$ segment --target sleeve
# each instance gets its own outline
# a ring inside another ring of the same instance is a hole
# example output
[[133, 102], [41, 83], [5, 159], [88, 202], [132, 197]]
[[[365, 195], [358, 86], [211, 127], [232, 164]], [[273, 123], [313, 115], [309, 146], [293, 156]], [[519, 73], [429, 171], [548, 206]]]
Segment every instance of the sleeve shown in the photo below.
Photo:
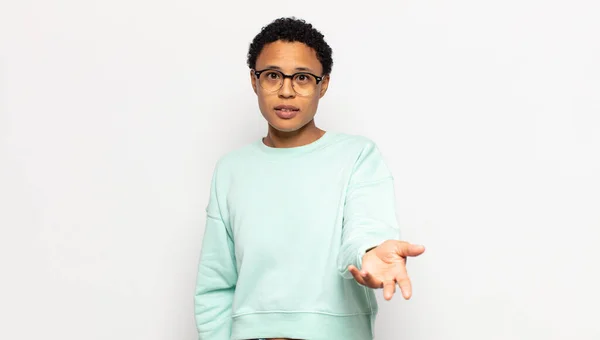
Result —
[[195, 317], [199, 340], [229, 340], [231, 334], [233, 297], [237, 280], [237, 272], [232, 234], [223, 219], [217, 198], [216, 169], [211, 184], [210, 198], [206, 211], [206, 221], [199, 261], [195, 291]]
[[362, 258], [368, 249], [375, 247], [389, 239], [400, 239], [400, 232], [396, 215], [394, 184], [394, 179], [376, 145], [370, 141], [360, 154], [356, 162], [349, 182], [344, 205], [342, 235], [342, 243], [338, 258], [338, 268], [341, 275], [346, 279], [353, 279], [352, 275], [348, 269], [349, 264], [361, 269], [362, 264]]

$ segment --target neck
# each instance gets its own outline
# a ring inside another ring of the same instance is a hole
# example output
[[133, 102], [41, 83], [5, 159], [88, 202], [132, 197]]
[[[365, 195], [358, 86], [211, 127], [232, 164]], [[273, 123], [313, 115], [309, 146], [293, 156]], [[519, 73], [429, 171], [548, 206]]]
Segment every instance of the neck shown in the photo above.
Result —
[[315, 126], [314, 120], [313, 120], [301, 128], [295, 131], [286, 132], [277, 130], [269, 125], [268, 134], [263, 140], [263, 143], [268, 146], [278, 148], [288, 148], [301, 146], [312, 143], [320, 138], [324, 135], [325, 131]]

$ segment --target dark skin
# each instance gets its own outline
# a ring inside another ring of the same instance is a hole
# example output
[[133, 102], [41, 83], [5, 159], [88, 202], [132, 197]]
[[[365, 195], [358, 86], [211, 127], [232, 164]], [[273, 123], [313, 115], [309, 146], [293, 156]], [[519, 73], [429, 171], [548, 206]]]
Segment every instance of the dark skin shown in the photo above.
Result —
[[[326, 75], [318, 85], [314, 93], [309, 96], [298, 96], [293, 88], [291, 79], [285, 79], [282, 88], [277, 92], [269, 93], [260, 87], [254, 74], [250, 72], [252, 88], [257, 95], [260, 110], [268, 123], [268, 133], [264, 140], [265, 144], [272, 147], [292, 147], [308, 144], [320, 138], [326, 132], [316, 126], [314, 119], [320, 98], [324, 96], [328, 88], [330, 76]], [[302, 69], [319, 76], [322, 74], [322, 67], [313, 49], [302, 43], [297, 42], [293, 43], [278, 41], [266, 45], [258, 56], [255, 67], [259, 70], [275, 67], [286, 74], [292, 74]], [[274, 109], [278, 105], [293, 105], [300, 109], [299, 113], [292, 119], [282, 119], [277, 116]]]
[[[311, 96], [301, 96], [296, 93], [289, 78], [285, 79], [282, 87], [276, 92], [266, 92], [259, 84], [252, 70], [250, 74], [252, 87], [258, 98], [259, 107], [263, 116], [268, 121], [268, 134], [263, 139], [264, 144], [271, 147], [284, 148], [302, 146], [313, 142], [320, 138], [326, 132], [316, 126], [314, 118], [317, 111], [319, 101], [326, 93], [331, 77], [326, 74]], [[352, 265], [348, 268], [357, 283], [375, 289], [382, 288], [385, 300], [391, 300], [396, 290], [396, 284], [400, 287], [403, 297], [408, 300], [412, 294], [411, 284], [406, 268], [407, 258], [421, 255], [425, 250], [424, 246], [412, 244], [404, 241], [394, 240], [388, 240], [368, 251], [363, 257], [361, 270]], [[320, 76], [322, 75], [322, 66], [314, 50], [303, 43], [277, 41], [264, 46], [256, 61], [256, 70], [263, 70], [269, 68], [275, 68], [286, 74], [292, 74], [302, 70]], [[276, 115], [274, 108], [278, 105], [292, 105], [299, 108], [298, 114], [289, 119], [283, 119]], [[270, 340], [291, 340], [278, 338]]]

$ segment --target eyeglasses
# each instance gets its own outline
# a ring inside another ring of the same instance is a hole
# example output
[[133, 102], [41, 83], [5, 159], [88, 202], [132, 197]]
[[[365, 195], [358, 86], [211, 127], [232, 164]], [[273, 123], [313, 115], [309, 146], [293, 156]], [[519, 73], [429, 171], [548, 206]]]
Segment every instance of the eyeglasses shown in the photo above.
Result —
[[287, 75], [279, 71], [271, 69], [267, 69], [259, 71], [254, 71], [255, 76], [258, 78], [260, 86], [267, 92], [275, 92], [280, 90], [283, 85], [285, 78], [290, 78], [292, 81], [292, 86], [294, 90], [298, 95], [305, 96], [311, 95], [316, 89], [318, 84], [323, 78], [307, 72], [299, 72], [291, 75]]

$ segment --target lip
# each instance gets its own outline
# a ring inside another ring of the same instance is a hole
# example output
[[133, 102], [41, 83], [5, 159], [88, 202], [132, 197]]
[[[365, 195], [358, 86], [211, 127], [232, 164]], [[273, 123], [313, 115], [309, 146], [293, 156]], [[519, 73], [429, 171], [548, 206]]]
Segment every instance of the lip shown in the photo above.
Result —
[[276, 110], [284, 110], [299, 111], [299, 108], [292, 105], [279, 105], [274, 108]]
[[298, 113], [300, 110], [296, 107], [292, 105], [279, 105], [274, 108], [274, 110], [277, 116], [281, 119], [291, 119], [295, 117]]

